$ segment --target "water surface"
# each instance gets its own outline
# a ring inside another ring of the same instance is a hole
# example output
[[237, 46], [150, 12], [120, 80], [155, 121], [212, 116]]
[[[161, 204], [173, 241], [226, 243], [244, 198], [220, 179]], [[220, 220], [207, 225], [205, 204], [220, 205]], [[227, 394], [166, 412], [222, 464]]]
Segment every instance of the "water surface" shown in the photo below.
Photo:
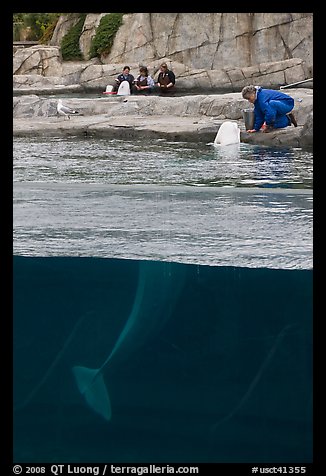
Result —
[[[46, 139], [15, 138], [13, 170], [14, 260], [14, 461], [37, 463], [162, 463], [239, 462], [304, 465], [312, 460], [312, 225], [313, 216], [312, 155], [299, 149], [275, 149], [244, 145], [215, 149], [212, 144], [158, 141], [126, 141], [52, 138]], [[103, 368], [103, 381], [111, 398], [112, 417], [109, 422], [87, 405], [74, 380], [73, 366], [100, 367], [117, 345], [119, 358]]]
[[16, 254], [44, 256], [55, 255], [114, 257], [138, 259], [155, 259], [200, 264], [285, 268], [312, 268], [312, 155], [299, 149], [270, 149], [243, 144], [215, 149], [212, 144], [158, 141], [135, 141], [51, 138], [46, 139], [14, 139], [14, 250]]
[[264, 147], [245, 144], [215, 148], [211, 143], [174, 142], [162, 140], [148, 140], [128, 141], [124, 140], [48, 138], [44, 139], [14, 138], [14, 181], [21, 181], [102, 183], [111, 184], [145, 184], [172, 185], [256, 187], [312, 188], [313, 180], [313, 168], [312, 153], [301, 149]]

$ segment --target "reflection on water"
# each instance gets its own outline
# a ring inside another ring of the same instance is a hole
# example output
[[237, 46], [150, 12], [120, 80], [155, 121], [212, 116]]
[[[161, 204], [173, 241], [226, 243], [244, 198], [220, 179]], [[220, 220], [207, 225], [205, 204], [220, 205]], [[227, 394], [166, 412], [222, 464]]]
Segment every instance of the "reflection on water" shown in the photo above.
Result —
[[20, 183], [14, 186], [14, 253], [35, 256], [92, 256], [163, 260], [199, 264], [283, 268], [312, 268], [312, 196], [310, 191], [290, 191], [270, 189], [254, 189], [172, 186], [148, 186], [61, 184]]
[[149, 141], [133, 141], [94, 139], [64, 139], [60, 138], [42, 139], [14, 138], [14, 181], [66, 182], [132, 184], [156, 184], [208, 186], [263, 187], [312, 188], [312, 153], [298, 149], [279, 148], [275, 149], [247, 144], [215, 147], [210, 143], [168, 142], [163, 140]]
[[[312, 328], [312, 155], [299, 149], [275, 149], [244, 145], [216, 148], [211, 144], [81, 139], [14, 139], [14, 313], [14, 458], [16, 462], [120, 462], [138, 463], [241, 462], [306, 464], [312, 460]], [[83, 395], [83, 378], [99, 367], [103, 378], [94, 385], [93, 399]], [[113, 412], [109, 423], [98, 410], [108, 398]], [[83, 367], [76, 384], [72, 369]], [[87, 403], [98, 403], [96, 410]]]
[[14, 139], [14, 253], [41, 256], [92, 256], [163, 260], [200, 264], [284, 268], [312, 268], [312, 155], [299, 149], [273, 149], [242, 144], [214, 147], [212, 143], [204, 144], [157, 141], [114, 141], [87, 139]]

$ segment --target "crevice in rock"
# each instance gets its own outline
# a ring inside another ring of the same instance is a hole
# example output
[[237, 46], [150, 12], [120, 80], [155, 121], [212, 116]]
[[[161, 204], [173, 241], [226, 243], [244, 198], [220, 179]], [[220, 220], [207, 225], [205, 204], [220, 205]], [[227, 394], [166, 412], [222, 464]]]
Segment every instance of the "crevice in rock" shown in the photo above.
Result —
[[151, 43], [151, 45], [153, 53], [153, 57], [155, 58], [159, 55], [158, 54], [157, 50], [155, 46], [154, 35], [153, 22], [152, 13], [148, 13], [149, 19], [149, 24], [151, 36], [150, 40], [147, 41]]
[[174, 31], [176, 31], [176, 26], [179, 21], [180, 16], [179, 12], [178, 14], [177, 12], [172, 26], [171, 31], [167, 36], [166, 48], [168, 48], [165, 51], [164, 56], [168, 56], [169, 54], [169, 47], [168, 47], [170, 39], [171, 38]]
[[284, 52], [283, 59], [292, 59], [293, 57], [292, 53], [285, 40], [282, 35], [280, 31], [279, 26], [277, 26], [277, 31], [280, 37], [284, 47]]
[[215, 59], [219, 49], [221, 42], [221, 37], [223, 37], [223, 13], [221, 13], [220, 16], [220, 22], [219, 33], [218, 42], [217, 40], [215, 51], [212, 57], [212, 60], [210, 68], [213, 69], [214, 69], [213, 67], [215, 63]]

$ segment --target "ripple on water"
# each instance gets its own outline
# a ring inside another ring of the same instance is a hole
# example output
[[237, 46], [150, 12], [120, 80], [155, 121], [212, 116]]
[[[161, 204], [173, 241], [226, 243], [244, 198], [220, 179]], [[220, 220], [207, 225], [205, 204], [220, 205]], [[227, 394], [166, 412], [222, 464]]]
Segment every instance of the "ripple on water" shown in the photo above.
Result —
[[38, 139], [14, 138], [14, 250], [16, 254], [35, 255], [63, 255], [158, 259], [203, 264], [219, 265], [312, 268], [312, 155], [299, 149], [275, 149], [242, 144], [235, 149], [215, 148], [211, 145], [185, 142], [173, 143], [160, 140], [150, 142], [95, 139]]

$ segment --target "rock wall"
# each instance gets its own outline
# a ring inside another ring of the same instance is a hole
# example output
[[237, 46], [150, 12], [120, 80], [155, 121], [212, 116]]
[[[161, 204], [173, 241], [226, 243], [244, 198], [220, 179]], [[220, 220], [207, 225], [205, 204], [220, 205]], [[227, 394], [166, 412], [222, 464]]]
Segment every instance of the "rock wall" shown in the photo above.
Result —
[[[13, 83], [15, 93], [22, 93], [24, 89], [39, 89], [40, 93], [46, 89], [62, 86], [91, 91], [105, 90], [107, 84], [115, 84], [115, 79], [122, 69], [125, 63], [103, 64], [96, 64], [96, 61], [78, 61], [61, 62], [59, 47], [43, 47], [37, 46], [19, 50], [14, 56], [13, 71], [14, 76]], [[176, 74], [178, 92], [187, 90], [198, 91], [221, 92], [240, 91], [246, 84], [258, 84], [264, 87], [277, 88], [281, 85], [294, 83], [306, 79], [305, 64], [301, 59], [294, 58], [287, 60], [260, 64], [248, 67], [223, 68], [219, 70], [191, 69], [180, 63], [169, 61], [169, 65]], [[151, 75], [157, 80], [160, 61], [155, 61], [147, 64]], [[133, 75], [137, 76], [139, 68], [138, 63], [129, 63]]]
[[110, 54], [99, 58], [87, 59], [91, 42], [101, 18], [106, 13], [93, 13], [86, 16], [80, 40], [80, 47], [85, 57], [84, 61], [62, 61], [60, 45], [63, 36], [78, 20], [78, 14], [61, 15], [49, 45], [39, 45], [14, 51], [13, 74], [27, 76], [21, 81], [14, 81], [14, 88], [34, 87], [35, 75], [54, 78], [53, 83], [69, 86], [78, 85], [85, 89], [105, 89], [106, 85], [114, 83], [114, 79], [121, 71], [125, 63], [130, 65], [134, 76], [138, 75], [140, 65], [147, 64], [150, 73], [156, 81], [161, 61], [166, 61], [175, 74], [179, 91], [185, 89], [219, 91], [240, 91], [242, 87], [250, 83], [272, 88], [305, 80], [313, 77], [312, 49], [312, 13], [132, 13], [123, 15], [123, 23], [116, 35]]
[[[104, 63], [146, 63], [168, 57], [173, 62], [181, 63], [191, 69], [217, 70], [222, 68], [247, 67], [262, 63], [281, 61], [293, 58], [300, 58], [305, 60], [307, 78], [312, 76], [313, 56], [313, 13], [131, 13], [124, 15], [122, 25], [116, 35], [113, 46], [109, 55], [100, 59]], [[91, 41], [101, 18], [106, 13], [90, 13], [86, 18], [80, 44], [85, 59], [87, 59]], [[69, 24], [73, 24], [75, 18], [64, 15], [60, 19], [50, 44], [60, 46], [60, 41]]]
[[207, 69], [217, 69], [229, 67], [247, 67], [255, 64], [278, 61], [293, 58], [304, 58], [308, 69], [312, 67], [312, 42], [313, 30], [311, 13], [135, 13], [124, 15], [123, 24], [118, 31], [110, 55], [102, 60], [109, 63], [119, 63], [135, 61], [149, 61], [159, 58], [168, 57], [172, 60], [184, 64], [193, 69], [203, 68]]
[[287, 127], [267, 134], [261, 133], [250, 134], [245, 132], [243, 117], [243, 109], [248, 107], [248, 102], [242, 98], [241, 93], [190, 95], [176, 97], [131, 95], [127, 97], [108, 96], [104, 98], [84, 97], [65, 99], [65, 104], [79, 111], [80, 115], [73, 116], [70, 121], [57, 116], [57, 99], [52, 97], [46, 98], [35, 94], [14, 96], [13, 100], [14, 136], [58, 136], [62, 135], [78, 137], [90, 136], [132, 140], [162, 138], [175, 141], [200, 141], [211, 142], [215, 139], [219, 126], [226, 120], [236, 121], [241, 131], [241, 142], [270, 146], [303, 147], [308, 149], [313, 146], [313, 90], [304, 88], [287, 90], [295, 100], [294, 112], [299, 127]]

